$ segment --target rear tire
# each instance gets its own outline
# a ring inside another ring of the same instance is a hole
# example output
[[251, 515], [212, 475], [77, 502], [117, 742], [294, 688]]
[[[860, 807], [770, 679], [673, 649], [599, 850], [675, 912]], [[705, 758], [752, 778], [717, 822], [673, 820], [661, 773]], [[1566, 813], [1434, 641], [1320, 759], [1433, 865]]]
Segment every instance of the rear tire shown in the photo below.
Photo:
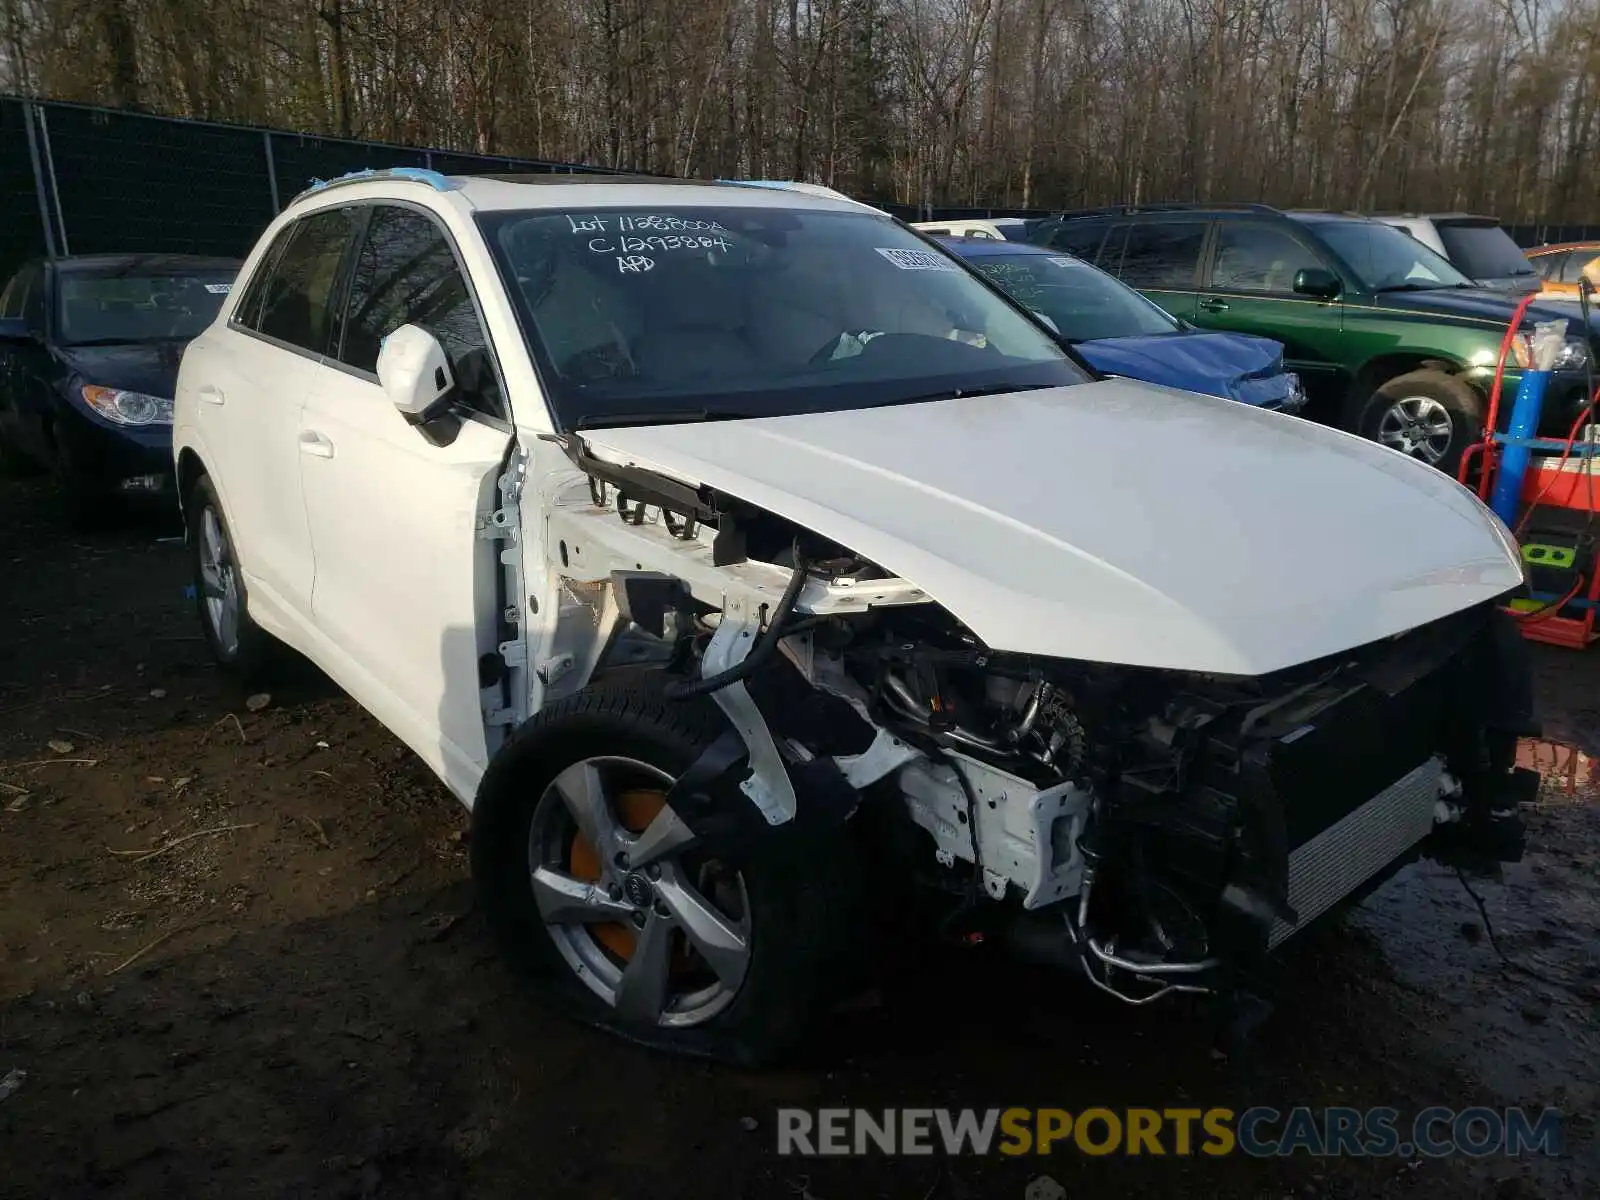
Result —
[[214, 487], [207, 476], [200, 476], [185, 497], [184, 505], [197, 611], [208, 646], [219, 665], [245, 684], [259, 679], [270, 664], [276, 644], [249, 616], [247, 595], [233, 540]]
[[[564, 1015], [657, 1050], [749, 1066], [766, 1065], [790, 1051], [847, 984], [849, 957], [861, 934], [855, 919], [853, 833], [849, 826], [818, 836], [781, 828], [733, 867], [689, 846], [658, 861], [664, 874], [654, 880], [625, 857], [643, 843], [635, 836], [655, 820], [672, 820], [659, 797], [728, 727], [720, 709], [706, 697], [677, 703], [663, 698], [658, 672], [630, 672], [553, 703], [522, 727], [487, 771], [474, 806], [471, 842], [474, 881], [489, 925], [512, 964]], [[576, 816], [594, 809], [593, 798], [612, 816], [613, 827]], [[652, 810], [630, 816], [626, 809], [653, 794]], [[612, 851], [593, 852], [587, 828]], [[641, 983], [659, 961], [657, 988]], [[697, 911], [703, 902], [721, 921], [705, 921]], [[573, 888], [588, 897], [575, 909]]]
[[1361, 408], [1356, 429], [1363, 436], [1432, 465], [1454, 477], [1466, 448], [1482, 438], [1484, 415], [1483, 399], [1467, 382], [1441, 371], [1424, 369], [1396, 377], [1380, 385]]

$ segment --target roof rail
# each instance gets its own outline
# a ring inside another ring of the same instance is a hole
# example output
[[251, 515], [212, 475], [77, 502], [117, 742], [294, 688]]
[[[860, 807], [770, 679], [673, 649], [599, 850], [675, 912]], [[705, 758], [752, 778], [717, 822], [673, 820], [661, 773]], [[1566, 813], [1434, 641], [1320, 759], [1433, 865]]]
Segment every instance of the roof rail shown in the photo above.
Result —
[[440, 192], [456, 190], [459, 186], [453, 179], [439, 172], [423, 168], [401, 166], [381, 169], [367, 168], [349, 172], [329, 180], [314, 179], [310, 185], [295, 196], [291, 202], [309, 194], [340, 186], [373, 180], [393, 180], [418, 183]]
[[872, 205], [827, 186], [800, 181], [768, 179], [715, 179], [715, 184], [792, 191], [823, 198], [842, 201], [878, 212], [884, 211]]
[[1205, 211], [1252, 212], [1277, 216], [1282, 210], [1267, 204], [1242, 202], [1158, 202], [1134, 205], [1123, 204], [1053, 212], [1047, 219], [1075, 219], [1099, 216], [1114, 216], [1164, 212]]

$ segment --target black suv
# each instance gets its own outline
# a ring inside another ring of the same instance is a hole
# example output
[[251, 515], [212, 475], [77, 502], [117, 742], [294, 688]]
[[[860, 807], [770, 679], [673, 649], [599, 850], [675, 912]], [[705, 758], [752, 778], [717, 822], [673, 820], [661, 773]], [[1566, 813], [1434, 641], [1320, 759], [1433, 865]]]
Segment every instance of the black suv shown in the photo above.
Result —
[[[1264, 335], [1285, 344], [1286, 367], [1300, 374], [1311, 399], [1306, 414], [1341, 426], [1454, 472], [1464, 448], [1480, 436], [1500, 342], [1517, 304], [1513, 298], [1477, 287], [1448, 261], [1400, 229], [1353, 214], [1279, 210], [1259, 205], [1220, 206], [1164, 205], [1102, 209], [1062, 214], [1031, 227], [1027, 240], [1075, 255], [1123, 279], [1178, 318], [1198, 327]], [[1600, 351], [1600, 317], [1585, 335], [1575, 305], [1531, 307], [1523, 324], [1567, 318], [1569, 340], [1546, 400], [1544, 433], [1564, 437], [1585, 401], [1591, 365]], [[1513, 363], [1506, 370], [1500, 424], [1507, 420], [1520, 373]]]

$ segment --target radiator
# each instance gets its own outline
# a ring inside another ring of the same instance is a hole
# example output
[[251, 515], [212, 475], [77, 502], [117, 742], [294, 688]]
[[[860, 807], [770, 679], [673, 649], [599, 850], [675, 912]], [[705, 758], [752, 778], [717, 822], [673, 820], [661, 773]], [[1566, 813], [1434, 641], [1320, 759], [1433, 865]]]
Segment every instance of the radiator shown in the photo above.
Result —
[[1441, 758], [1431, 758], [1331, 826], [1297, 847], [1289, 856], [1288, 901], [1299, 917], [1298, 925], [1277, 921], [1269, 934], [1268, 945], [1273, 948], [1341, 901], [1410, 849], [1431, 831], [1444, 767]]

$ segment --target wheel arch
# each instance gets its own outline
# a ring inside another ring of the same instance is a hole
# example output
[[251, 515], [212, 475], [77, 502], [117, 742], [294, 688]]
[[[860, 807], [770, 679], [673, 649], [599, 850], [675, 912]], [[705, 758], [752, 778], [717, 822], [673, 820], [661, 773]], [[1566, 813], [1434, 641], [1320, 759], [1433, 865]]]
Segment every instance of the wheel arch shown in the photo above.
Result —
[[177, 452], [175, 480], [179, 507], [184, 517], [186, 532], [188, 528], [188, 500], [200, 478], [208, 478], [226, 523], [233, 536], [233, 554], [245, 576], [250, 573], [245, 565], [247, 552], [237, 538], [237, 525], [233, 518], [233, 508], [221, 478], [210, 469], [200, 450], [191, 445], [183, 445]]
[[1351, 377], [1343, 413], [1344, 426], [1354, 429], [1368, 399], [1376, 389], [1389, 380], [1420, 370], [1434, 370], [1453, 377], [1462, 373], [1465, 364], [1449, 355], [1432, 352], [1412, 351], [1377, 355], [1364, 362]]
[[183, 446], [179, 452], [176, 467], [176, 483], [180, 507], [184, 505], [195, 484], [201, 477], [209, 474], [204, 462], [197, 450], [189, 446]]

